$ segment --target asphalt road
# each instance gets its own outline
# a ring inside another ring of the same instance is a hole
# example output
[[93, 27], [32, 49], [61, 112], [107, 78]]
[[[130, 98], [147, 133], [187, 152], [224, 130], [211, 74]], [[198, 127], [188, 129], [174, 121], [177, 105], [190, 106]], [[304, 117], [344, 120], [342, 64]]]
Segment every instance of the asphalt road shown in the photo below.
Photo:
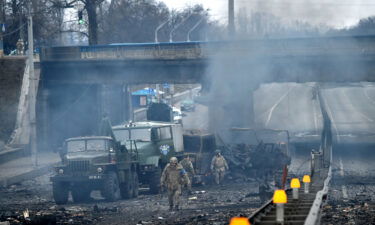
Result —
[[269, 129], [274, 129], [289, 130], [293, 142], [319, 141], [321, 129], [322, 129], [322, 116], [320, 110], [320, 106], [317, 97], [314, 93], [315, 84], [313, 83], [300, 84], [296, 83], [272, 83], [262, 85], [254, 94], [254, 103], [255, 121], [258, 127], [263, 127]]
[[326, 109], [332, 121], [332, 130], [334, 135], [334, 139], [338, 144], [343, 143], [366, 143], [375, 144], [375, 85], [368, 83], [363, 83], [361, 84], [352, 84], [351, 86], [335, 87], [324, 87], [322, 90], [322, 95], [326, 103]]

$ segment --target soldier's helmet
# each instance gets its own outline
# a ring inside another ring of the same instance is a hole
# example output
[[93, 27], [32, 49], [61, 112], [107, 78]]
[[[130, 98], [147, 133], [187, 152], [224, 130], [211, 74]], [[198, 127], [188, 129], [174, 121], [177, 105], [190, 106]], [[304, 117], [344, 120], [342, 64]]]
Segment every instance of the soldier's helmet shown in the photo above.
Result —
[[176, 165], [178, 163], [178, 159], [175, 157], [171, 157], [170, 160], [170, 164], [172, 164]]

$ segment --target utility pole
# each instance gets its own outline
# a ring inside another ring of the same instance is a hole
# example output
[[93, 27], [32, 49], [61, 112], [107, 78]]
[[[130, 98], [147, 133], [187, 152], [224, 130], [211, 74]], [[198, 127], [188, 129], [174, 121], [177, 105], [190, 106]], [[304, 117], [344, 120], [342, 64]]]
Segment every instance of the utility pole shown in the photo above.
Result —
[[36, 86], [35, 82], [36, 82], [34, 70], [33, 45], [33, 30], [32, 9], [31, 2], [29, 3], [28, 12], [28, 52], [29, 74], [29, 110], [30, 132], [30, 142], [31, 154], [32, 162], [34, 166], [38, 166], [37, 154], [36, 131], [36, 114], [35, 110], [36, 100]]
[[3, 46], [3, 33], [5, 30], [5, 0], [0, 0], [0, 56], [1, 58], [4, 54]]
[[233, 38], [235, 36], [235, 32], [234, 17], [234, 0], [228, 0], [228, 33], [230, 38]]

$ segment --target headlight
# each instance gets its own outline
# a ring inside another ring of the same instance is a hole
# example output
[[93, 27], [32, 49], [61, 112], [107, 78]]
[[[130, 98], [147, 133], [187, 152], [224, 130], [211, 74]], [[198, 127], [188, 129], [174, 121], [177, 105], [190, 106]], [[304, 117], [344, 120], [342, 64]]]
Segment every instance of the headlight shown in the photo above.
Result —
[[98, 173], [100, 173], [104, 170], [100, 167], [98, 167], [97, 170]]
[[64, 170], [63, 169], [59, 169], [58, 172], [59, 174], [63, 174], [64, 172]]

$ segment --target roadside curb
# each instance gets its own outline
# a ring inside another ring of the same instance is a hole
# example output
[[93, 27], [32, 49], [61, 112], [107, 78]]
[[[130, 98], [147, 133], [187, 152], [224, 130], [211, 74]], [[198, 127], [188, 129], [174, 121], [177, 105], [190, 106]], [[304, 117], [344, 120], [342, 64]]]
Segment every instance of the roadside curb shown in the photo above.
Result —
[[2, 151], [0, 153], [0, 164], [2, 164], [19, 158], [24, 157], [25, 157], [25, 153], [24, 148], [13, 148], [13, 149]]
[[21, 174], [17, 175], [7, 178], [0, 180], [0, 187], [5, 187], [28, 180], [32, 179], [39, 176], [43, 175], [49, 172], [50, 172], [52, 167], [58, 164], [59, 163], [54, 163], [52, 164], [46, 165]]

